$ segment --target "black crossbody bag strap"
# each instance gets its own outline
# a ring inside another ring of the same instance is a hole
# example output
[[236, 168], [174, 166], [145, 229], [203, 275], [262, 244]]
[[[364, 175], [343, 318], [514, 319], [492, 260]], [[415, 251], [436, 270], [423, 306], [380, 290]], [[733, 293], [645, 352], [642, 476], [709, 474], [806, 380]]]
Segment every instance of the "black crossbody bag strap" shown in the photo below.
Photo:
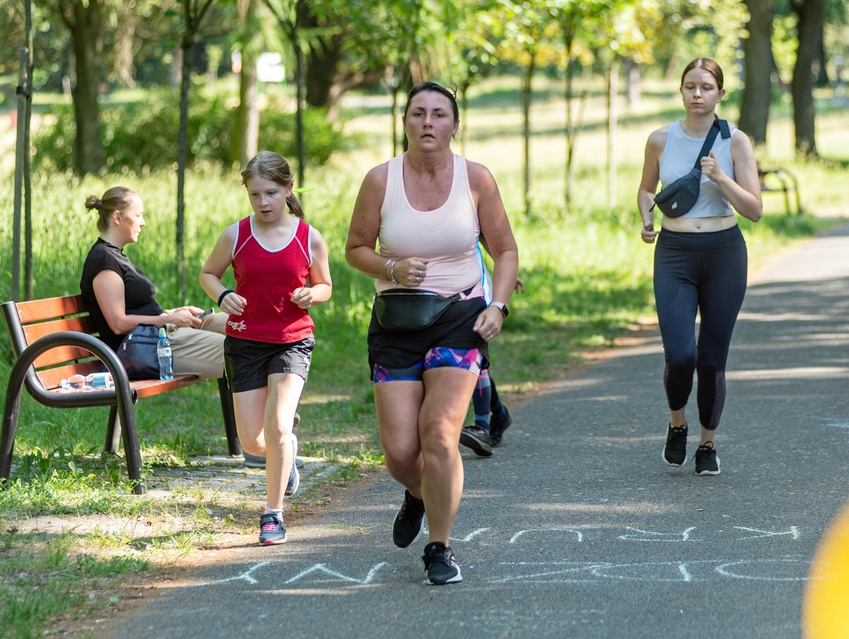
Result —
[[717, 134], [721, 133], [723, 139], [730, 137], [730, 130], [726, 120], [715, 118], [706, 138], [699, 154], [694, 164], [694, 169], [701, 171], [700, 160], [708, 155], [715, 141]]

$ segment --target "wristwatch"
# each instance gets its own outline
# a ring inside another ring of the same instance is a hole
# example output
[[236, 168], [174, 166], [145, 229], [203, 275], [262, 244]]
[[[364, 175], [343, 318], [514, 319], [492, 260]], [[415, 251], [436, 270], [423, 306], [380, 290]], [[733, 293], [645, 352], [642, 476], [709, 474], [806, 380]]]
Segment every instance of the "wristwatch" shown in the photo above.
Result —
[[509, 311], [507, 305], [501, 302], [492, 302], [489, 306], [497, 308], [501, 312], [503, 317], [505, 318], [509, 315]]

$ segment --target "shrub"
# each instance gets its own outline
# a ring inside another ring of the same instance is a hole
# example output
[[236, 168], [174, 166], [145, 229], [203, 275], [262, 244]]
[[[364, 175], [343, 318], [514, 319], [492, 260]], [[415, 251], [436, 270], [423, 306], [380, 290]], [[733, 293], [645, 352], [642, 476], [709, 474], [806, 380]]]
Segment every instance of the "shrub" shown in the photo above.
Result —
[[[176, 165], [179, 127], [179, 96], [175, 89], [147, 91], [144, 101], [102, 105], [101, 111], [102, 133], [106, 171], [113, 173], [143, 173]], [[211, 95], [198, 90], [190, 99], [187, 160], [189, 167], [201, 161], [229, 168], [236, 107], [224, 94]], [[53, 110], [55, 120], [38, 131], [34, 137], [34, 165], [64, 173], [72, 170], [75, 139], [74, 113], [72, 105], [57, 105]], [[296, 157], [295, 113], [287, 112], [282, 96], [270, 96], [260, 116], [260, 147], [274, 150], [289, 158]], [[316, 166], [326, 163], [333, 151], [341, 145], [341, 131], [327, 122], [324, 111], [319, 109], [306, 109], [303, 120], [307, 165]]]

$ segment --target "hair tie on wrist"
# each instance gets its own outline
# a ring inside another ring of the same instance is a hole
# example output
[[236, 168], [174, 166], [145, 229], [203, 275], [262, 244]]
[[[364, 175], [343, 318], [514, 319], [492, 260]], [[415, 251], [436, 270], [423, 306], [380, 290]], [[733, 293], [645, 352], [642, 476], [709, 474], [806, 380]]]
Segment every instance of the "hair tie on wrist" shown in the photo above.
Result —
[[225, 296], [231, 293], [234, 293], [235, 291], [228, 289], [224, 291], [223, 291], [219, 297], [217, 303], [220, 309], [220, 307], [222, 302]]

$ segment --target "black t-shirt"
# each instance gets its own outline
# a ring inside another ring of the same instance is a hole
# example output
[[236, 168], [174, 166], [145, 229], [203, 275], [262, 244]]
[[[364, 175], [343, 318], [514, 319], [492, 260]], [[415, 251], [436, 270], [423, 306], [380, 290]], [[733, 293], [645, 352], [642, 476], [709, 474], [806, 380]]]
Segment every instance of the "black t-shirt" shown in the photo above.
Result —
[[154, 316], [162, 313], [163, 309], [155, 298], [155, 287], [151, 280], [123, 254], [121, 249], [99, 238], [90, 250], [84, 264], [80, 285], [81, 293], [84, 298], [92, 320], [101, 340], [114, 350], [118, 348], [125, 336], [113, 333], [105, 319], [99, 306], [93, 288], [93, 281], [98, 274], [105, 270], [112, 270], [119, 274], [124, 282], [125, 294], [125, 312], [129, 315], [145, 315]]

